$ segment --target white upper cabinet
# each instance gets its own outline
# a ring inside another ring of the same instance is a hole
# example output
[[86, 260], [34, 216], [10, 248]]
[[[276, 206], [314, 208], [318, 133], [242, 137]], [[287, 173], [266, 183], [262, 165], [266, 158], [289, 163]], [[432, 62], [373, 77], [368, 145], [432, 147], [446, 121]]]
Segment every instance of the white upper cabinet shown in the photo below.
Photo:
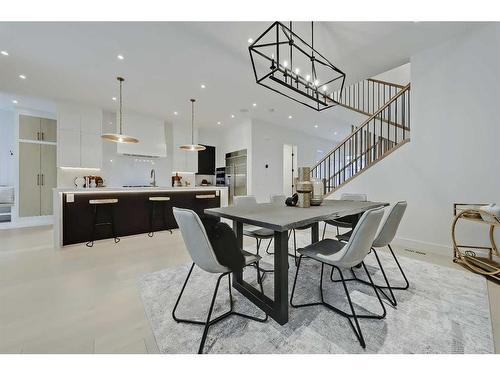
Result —
[[102, 126], [102, 110], [98, 108], [78, 105], [71, 103], [58, 103], [58, 119], [57, 124], [58, 130], [57, 135], [58, 139], [57, 158], [57, 167], [100, 168], [102, 163], [102, 139], [100, 138]]
[[[156, 157], [166, 157], [167, 152], [166, 148], [165, 125], [163, 120], [131, 112], [125, 112], [123, 116], [122, 131], [124, 135], [135, 137], [139, 140], [139, 143], [131, 144], [117, 143], [117, 152], [121, 154]], [[119, 120], [117, 115], [116, 123], [117, 125], [117, 132], [119, 132]]]

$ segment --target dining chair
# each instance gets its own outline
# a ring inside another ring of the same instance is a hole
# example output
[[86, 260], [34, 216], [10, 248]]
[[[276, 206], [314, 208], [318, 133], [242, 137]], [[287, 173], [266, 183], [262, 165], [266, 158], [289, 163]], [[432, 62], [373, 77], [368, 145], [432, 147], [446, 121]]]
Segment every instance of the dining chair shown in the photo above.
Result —
[[[353, 224], [352, 220], [345, 220], [352, 217], [352, 215], [347, 217], [343, 218], [328, 220], [324, 220], [324, 227], [322, 237], [324, 240], [327, 224], [331, 225], [336, 227], [337, 231], [337, 235], [340, 235], [339, 228], [346, 228], [351, 229], [353, 228]], [[367, 194], [349, 193], [342, 193], [340, 199], [340, 200], [361, 201], [367, 201]]]
[[[292, 254], [288, 253], [289, 256], [294, 258], [295, 265], [297, 266], [298, 262], [297, 250], [296, 237], [296, 230], [305, 230], [310, 229], [313, 225], [314, 224], [310, 224], [290, 230], [288, 236], [288, 241], [293, 233], [294, 254]], [[279, 194], [275, 195], [271, 195], [270, 198], [270, 203], [280, 205], [285, 205], [286, 196], [284, 195]], [[271, 255], [275, 253], [269, 251], [269, 249], [265, 249], [267, 254]]]
[[[307, 246], [308, 247], [298, 249], [299, 257], [298, 265], [296, 271], [290, 299], [291, 306], [296, 308], [320, 305], [324, 306], [346, 318], [347, 318], [362, 348], [366, 348], [366, 344], [359, 323], [358, 319], [383, 319], [386, 315], [386, 309], [367, 269], [364, 263], [364, 259], [369, 252], [373, 243], [374, 238], [383, 215], [383, 209], [372, 209], [364, 213], [354, 229], [352, 235], [347, 243], [332, 239], [325, 239]], [[377, 297], [382, 310], [382, 314], [357, 314], [354, 308], [347, 286], [347, 280], [344, 278], [343, 271], [351, 269], [358, 264], [361, 264]], [[301, 263], [305, 256], [321, 263], [320, 278], [320, 302], [304, 303], [298, 304], [293, 301]], [[350, 312], [342, 310], [325, 301], [323, 290], [323, 277], [325, 264], [330, 266], [334, 269], [338, 270], [350, 308]]]
[[[393, 240], [396, 234], [401, 221], [407, 207], [407, 201], [400, 201], [393, 205], [383, 219], [373, 242], [371, 250], [374, 254], [386, 284], [385, 286], [381, 285], [376, 285], [393, 306], [397, 306], [397, 302], [393, 292], [393, 290], [405, 290], [409, 288], [409, 282], [390, 244]], [[375, 248], [382, 248], [386, 246], [389, 248], [390, 252], [396, 263], [405, 282], [404, 286], [392, 286], [389, 282], [384, 269]], [[352, 230], [336, 237], [341, 241], [348, 242], [352, 234]], [[358, 279], [353, 268], [352, 272], [355, 279], [362, 282], [367, 283], [366, 280]], [[390, 298], [384, 291], [384, 289], [388, 289], [390, 294]], [[330, 278], [333, 280], [333, 271]]]
[[[192, 210], [173, 207], [173, 213], [188, 251], [193, 261], [176, 302], [172, 314], [173, 319], [178, 323], [186, 323], [205, 326], [197, 354], [202, 354], [209, 328], [213, 325], [232, 315], [236, 315], [245, 318], [260, 322], [265, 322], [268, 317], [266, 313], [264, 318], [260, 318], [234, 311], [234, 304], [232, 296], [231, 275], [232, 270], [220, 264], [212, 247], [205, 229], [198, 215]], [[195, 265], [208, 273], [215, 274], [219, 274], [213, 294], [207, 317], [205, 321], [180, 318], [176, 317], [176, 311], [187, 284]], [[221, 280], [224, 276], [228, 276], [229, 298], [230, 310], [212, 319], [212, 314], [218, 290]], [[258, 256], [245, 251], [241, 250], [244, 256], [246, 266], [253, 264], [257, 264], [257, 280], [262, 293], [263, 291], [258, 264], [261, 258]]]
[[[259, 255], [262, 240], [266, 240], [269, 239], [269, 242], [266, 248], [267, 253], [274, 237], [274, 231], [270, 229], [260, 227], [248, 224], [243, 224], [243, 235], [248, 237], [255, 238], [256, 242], [256, 255]], [[235, 207], [247, 207], [257, 205], [256, 197], [251, 195], [247, 195], [245, 196], [235, 196], [233, 202]], [[264, 278], [265, 274], [274, 272], [274, 270], [259, 268], [262, 273], [262, 278]]]

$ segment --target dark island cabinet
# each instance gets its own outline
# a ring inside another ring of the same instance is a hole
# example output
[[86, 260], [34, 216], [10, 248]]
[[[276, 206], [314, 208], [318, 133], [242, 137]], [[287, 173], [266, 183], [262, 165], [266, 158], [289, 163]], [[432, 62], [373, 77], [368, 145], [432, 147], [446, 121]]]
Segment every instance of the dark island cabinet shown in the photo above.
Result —
[[[220, 207], [220, 191], [203, 190], [199, 191], [118, 192], [63, 193], [63, 245], [75, 244], [89, 241], [92, 232], [93, 222], [93, 208], [88, 201], [92, 199], [104, 199], [117, 198], [119, 202], [113, 205], [115, 228], [118, 237], [147, 233], [150, 231], [150, 223], [152, 203], [148, 198], [157, 196], [170, 197], [168, 201], [156, 205], [156, 219], [154, 225], [155, 231], [179, 228], [171, 211], [173, 207], [192, 209], [203, 219], [205, 217], [204, 209], [209, 208]], [[95, 235], [96, 239], [112, 238], [111, 226], [97, 226]], [[160, 216], [163, 212], [165, 219], [165, 224]], [[106, 220], [106, 217], [99, 217], [98, 220]], [[70, 195], [72, 201], [68, 203], [68, 195]]]

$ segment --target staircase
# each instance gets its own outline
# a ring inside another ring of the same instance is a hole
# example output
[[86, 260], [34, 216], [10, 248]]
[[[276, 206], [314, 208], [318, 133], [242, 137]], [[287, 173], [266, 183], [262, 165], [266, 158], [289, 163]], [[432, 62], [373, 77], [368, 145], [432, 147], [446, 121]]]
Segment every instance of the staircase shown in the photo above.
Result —
[[404, 86], [373, 79], [368, 79], [347, 87], [341, 92], [334, 93], [334, 98], [344, 107], [367, 116], [367, 119], [358, 126], [354, 127], [352, 133], [342, 141], [311, 169], [311, 176], [324, 182], [324, 195], [329, 195], [403, 145], [410, 141], [410, 84]]

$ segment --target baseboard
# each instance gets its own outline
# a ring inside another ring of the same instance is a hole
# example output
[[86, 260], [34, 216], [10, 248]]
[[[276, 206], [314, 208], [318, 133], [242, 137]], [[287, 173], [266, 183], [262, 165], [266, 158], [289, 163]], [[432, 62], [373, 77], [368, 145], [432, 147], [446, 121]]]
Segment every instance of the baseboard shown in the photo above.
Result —
[[45, 216], [29, 217], [17, 218], [10, 222], [0, 223], [0, 229], [12, 229], [19, 228], [34, 227], [39, 226], [52, 225], [54, 220], [52, 215]]
[[399, 237], [395, 237], [392, 243], [399, 247], [404, 248], [418, 252], [431, 253], [435, 255], [444, 256], [448, 256], [451, 260], [453, 253], [452, 247], [434, 243]]

